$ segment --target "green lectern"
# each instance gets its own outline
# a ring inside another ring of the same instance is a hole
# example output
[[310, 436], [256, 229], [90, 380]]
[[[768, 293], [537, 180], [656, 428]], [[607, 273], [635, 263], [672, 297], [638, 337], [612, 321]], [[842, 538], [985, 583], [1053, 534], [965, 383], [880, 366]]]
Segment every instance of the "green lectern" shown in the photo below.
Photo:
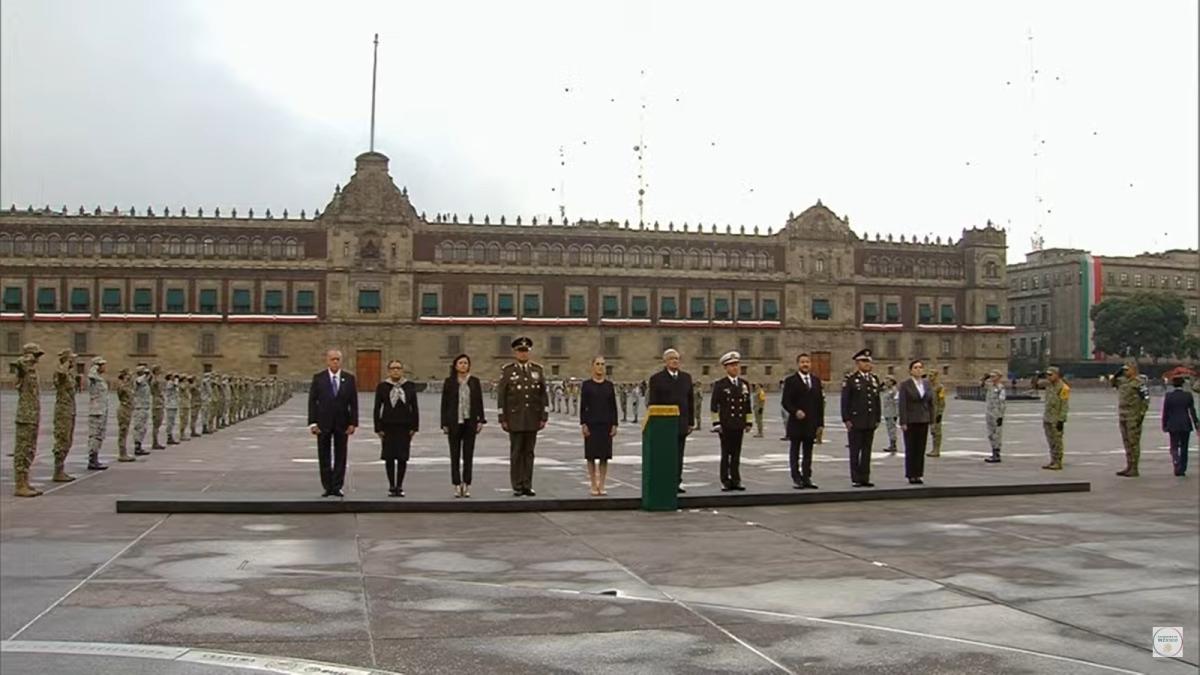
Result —
[[642, 509], [648, 511], [674, 511], [678, 509], [678, 427], [679, 407], [672, 405], [652, 405], [647, 408], [643, 423], [642, 438]]

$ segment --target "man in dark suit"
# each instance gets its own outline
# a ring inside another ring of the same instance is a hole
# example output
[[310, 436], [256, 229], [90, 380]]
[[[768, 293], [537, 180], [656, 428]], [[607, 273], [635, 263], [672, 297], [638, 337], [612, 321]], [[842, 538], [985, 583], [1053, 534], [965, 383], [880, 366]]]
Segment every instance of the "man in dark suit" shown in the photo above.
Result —
[[720, 462], [720, 479], [723, 491], [744, 490], [740, 478], [740, 457], [744, 435], [752, 426], [747, 417], [751, 412], [751, 394], [749, 382], [740, 377], [740, 354], [734, 350], [721, 356], [720, 362], [727, 375], [713, 382], [710, 408], [713, 415], [713, 431], [719, 435], [721, 449]]
[[870, 462], [873, 437], [881, 419], [880, 382], [871, 372], [873, 365], [870, 349], [862, 349], [854, 355], [856, 370], [845, 377], [842, 384], [841, 399], [841, 416], [848, 433], [850, 475], [853, 487], [875, 487], [870, 481]]
[[347, 459], [347, 442], [358, 426], [358, 399], [354, 376], [341, 369], [342, 353], [334, 348], [326, 352], [327, 369], [314, 374], [310, 385], [308, 403], [308, 422], [311, 433], [317, 436], [320, 476], [324, 492], [322, 496], [342, 497]]
[[1162, 429], [1170, 436], [1170, 454], [1173, 464], [1175, 476], [1185, 476], [1187, 467], [1189, 438], [1191, 430], [1200, 426], [1192, 394], [1183, 389], [1184, 377], [1176, 377], [1172, 379], [1173, 390], [1167, 393], [1164, 399], [1162, 413]]
[[923, 484], [923, 476], [925, 449], [929, 433], [929, 428], [934, 419], [934, 390], [932, 384], [925, 379], [923, 362], [918, 359], [910, 362], [909, 369], [911, 377], [900, 383], [898, 393], [898, 404], [899, 422], [904, 437], [905, 451], [905, 475], [911, 484]]
[[680, 353], [674, 349], [668, 349], [663, 353], [664, 369], [649, 377], [647, 406], [656, 405], [673, 405], [679, 407], [678, 430], [678, 493], [685, 493], [681, 483], [686, 441], [688, 436], [694, 429], [694, 414], [692, 408], [692, 379], [689, 374], [680, 370]]
[[811, 481], [813, 445], [818, 434], [823, 428], [825, 402], [820, 378], [811, 373], [811, 359], [807, 353], [801, 353], [797, 358], [797, 372], [784, 379], [781, 405], [787, 414], [786, 435], [790, 442], [789, 453], [789, 465], [795, 489], [809, 488], [814, 490], [818, 487]]

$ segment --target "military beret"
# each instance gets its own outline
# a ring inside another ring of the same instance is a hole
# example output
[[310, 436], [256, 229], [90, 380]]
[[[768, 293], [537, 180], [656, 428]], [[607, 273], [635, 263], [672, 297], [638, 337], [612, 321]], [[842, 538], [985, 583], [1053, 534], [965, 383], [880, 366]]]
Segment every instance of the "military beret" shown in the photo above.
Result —
[[720, 363], [722, 366], [740, 362], [740, 354], [736, 351], [730, 351], [721, 356]]
[[22, 351], [23, 354], [32, 354], [38, 356], [44, 355], [44, 352], [37, 343], [31, 343], [23, 344]]
[[853, 360], [857, 361], [862, 360], [866, 361], [871, 362], [872, 360], [871, 350], [864, 348], [853, 355]]
[[511, 347], [516, 350], [525, 349], [531, 349], [533, 345], [533, 341], [528, 336], [520, 336], [511, 341]]

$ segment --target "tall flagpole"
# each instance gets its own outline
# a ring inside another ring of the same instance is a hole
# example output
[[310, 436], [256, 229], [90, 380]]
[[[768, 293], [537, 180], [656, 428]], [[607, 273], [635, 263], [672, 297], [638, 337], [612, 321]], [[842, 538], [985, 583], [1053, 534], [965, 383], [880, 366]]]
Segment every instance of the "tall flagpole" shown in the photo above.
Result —
[[372, 76], [371, 99], [370, 136], [370, 151], [374, 152], [375, 124], [376, 90], [377, 59], [379, 39], [378, 41], [378, 32], [374, 36], [374, 47]]

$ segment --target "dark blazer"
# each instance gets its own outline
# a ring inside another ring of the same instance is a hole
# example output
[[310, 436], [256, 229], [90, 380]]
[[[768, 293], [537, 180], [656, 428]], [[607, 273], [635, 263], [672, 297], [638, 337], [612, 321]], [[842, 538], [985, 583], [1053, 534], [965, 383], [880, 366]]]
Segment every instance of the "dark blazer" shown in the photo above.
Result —
[[[441, 404], [440, 426], [448, 429], [456, 427], [463, 421], [458, 418], [458, 404], [459, 384], [457, 376], [452, 376], [444, 380], [442, 389]], [[479, 424], [486, 424], [482, 391], [480, 380], [471, 374], [466, 382], [470, 390], [470, 403], [469, 420]]]
[[354, 376], [344, 370], [339, 371], [340, 385], [335, 397], [328, 369], [315, 373], [309, 388], [308, 409], [308, 423], [318, 425], [319, 430], [324, 433], [345, 433], [347, 426], [359, 426], [358, 409], [358, 398]]
[[579, 412], [581, 425], [601, 425], [618, 426], [618, 419], [615, 390], [612, 382], [607, 380], [602, 383], [598, 383], [591, 379], [582, 382], [580, 389]]
[[1200, 427], [1200, 422], [1197, 418], [1197, 413], [1194, 399], [1191, 393], [1182, 389], [1174, 389], [1166, 394], [1163, 404], [1162, 415], [1162, 427], [1164, 432], [1185, 432]]
[[[814, 439], [817, 429], [823, 427], [825, 404], [822, 383], [818, 376], [810, 371], [809, 376], [811, 386], [806, 386], [798, 371], [784, 379], [781, 405], [788, 414], [786, 429], [788, 438]], [[797, 419], [796, 413], [799, 409], [806, 414], [803, 420]]]
[[899, 425], [905, 426], [911, 423], [924, 424], [933, 423], [933, 386], [927, 381], [923, 382], [924, 396], [919, 395], [915, 384], [911, 378], [907, 378], [898, 385], [898, 403]]
[[389, 381], [385, 380], [378, 384], [375, 393], [373, 408], [374, 429], [376, 433], [391, 428], [401, 428], [413, 431], [419, 431], [419, 411], [418, 398], [415, 385], [412, 381], [407, 380], [400, 386], [405, 396], [404, 400], [398, 400], [394, 407], [391, 402], [391, 393], [393, 386]]
[[711, 388], [710, 409], [713, 414], [713, 424], [721, 426], [723, 432], [749, 428], [753, 425], [747, 421], [747, 414], [751, 413], [751, 389], [749, 384], [745, 379], [738, 377], [736, 386], [728, 377], [723, 377], [718, 380], [714, 381]]
[[680, 369], [676, 378], [672, 378], [665, 367], [650, 377], [648, 384], [647, 406], [656, 405], [675, 405], [679, 407], [680, 414], [678, 419], [680, 436], [687, 434], [694, 421], [692, 383], [692, 377]]

